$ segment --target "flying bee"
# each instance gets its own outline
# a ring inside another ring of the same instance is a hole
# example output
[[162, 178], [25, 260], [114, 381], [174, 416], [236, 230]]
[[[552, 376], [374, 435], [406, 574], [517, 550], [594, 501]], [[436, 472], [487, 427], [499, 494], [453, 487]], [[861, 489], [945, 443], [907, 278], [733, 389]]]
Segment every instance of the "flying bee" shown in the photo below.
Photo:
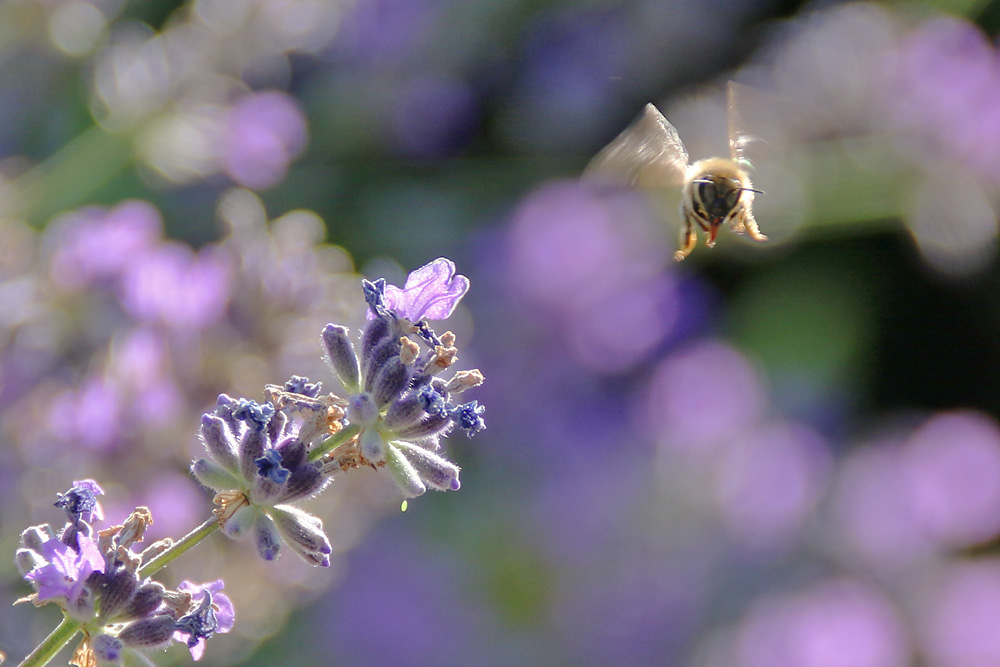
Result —
[[754, 196], [763, 192], [754, 188], [747, 171], [750, 163], [743, 154], [750, 139], [738, 130], [735, 100], [737, 84], [730, 82], [728, 89], [728, 110], [730, 158], [712, 157], [689, 164], [689, 157], [676, 129], [653, 104], [647, 104], [642, 114], [591, 160], [584, 172], [584, 177], [646, 188], [681, 187], [680, 217], [682, 224], [679, 248], [673, 256], [679, 262], [688, 256], [696, 244], [695, 225], [707, 233], [706, 246], [714, 247], [719, 227], [728, 221], [736, 233], [746, 233], [756, 241], [764, 241], [768, 238], [760, 232], [752, 211]]

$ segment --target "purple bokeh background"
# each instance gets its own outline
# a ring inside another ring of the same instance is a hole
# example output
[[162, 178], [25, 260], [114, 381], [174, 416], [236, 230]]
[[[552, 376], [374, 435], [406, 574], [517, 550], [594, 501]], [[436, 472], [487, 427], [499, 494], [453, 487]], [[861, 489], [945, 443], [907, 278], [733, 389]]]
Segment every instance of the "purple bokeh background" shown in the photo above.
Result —
[[[640, 0], [598, 4], [389, 0], [278, 2], [152, 4], [171, 18], [159, 24], [128, 3], [27, 1], [10, 12], [19, 33], [0, 48], [0, 222], [0, 542], [11, 555], [25, 525], [61, 519], [51, 502], [74, 479], [98, 479], [109, 524], [146, 504], [155, 517], [146, 539], [178, 538], [210, 515], [212, 497], [187, 474], [200, 417], [220, 392], [261, 400], [264, 385], [302, 374], [336, 388], [320, 358], [319, 333], [327, 322], [364, 326], [361, 274], [402, 286], [409, 271], [444, 255], [472, 282], [469, 294], [437, 331], [455, 331], [463, 368], [481, 368], [487, 381], [472, 397], [486, 406], [486, 432], [449, 438], [449, 454], [463, 467], [461, 492], [418, 497], [403, 514], [392, 482], [373, 470], [351, 471], [310, 504], [335, 546], [330, 570], [317, 571], [288, 556], [268, 565], [237, 543], [208, 541], [165, 572], [171, 582], [223, 580], [237, 610], [234, 631], [209, 643], [203, 664], [521, 664], [842, 667], [1000, 663], [1000, 429], [992, 406], [941, 394], [935, 406], [877, 403], [870, 394], [897, 302], [924, 298], [918, 288], [890, 272], [899, 266], [948, 285], [955, 303], [977, 284], [994, 284], [1000, 129], [1000, 80], [995, 42], [970, 20], [858, 2], [801, 11], [779, 20], [758, 2], [703, 6]], [[723, 230], [718, 246], [675, 264], [677, 192], [639, 193], [579, 181], [585, 161], [651, 98], [676, 124], [693, 157], [725, 149], [725, 80], [742, 80], [762, 93], [739, 110], [760, 129], [757, 216], [771, 242], [755, 246]], [[0, 604], [0, 649], [16, 661], [55, 625], [54, 610]], [[28, 590], [9, 560], [0, 570], [0, 592], [12, 602]], [[995, 296], [967, 300], [976, 320], [995, 330]], [[998, 355], [986, 339], [972, 347], [987, 373]], [[180, 647], [153, 659], [168, 665], [188, 660]], [[926, 304], [924, 324], [947, 317]], [[971, 370], [955, 362], [950, 374], [962, 381]]]

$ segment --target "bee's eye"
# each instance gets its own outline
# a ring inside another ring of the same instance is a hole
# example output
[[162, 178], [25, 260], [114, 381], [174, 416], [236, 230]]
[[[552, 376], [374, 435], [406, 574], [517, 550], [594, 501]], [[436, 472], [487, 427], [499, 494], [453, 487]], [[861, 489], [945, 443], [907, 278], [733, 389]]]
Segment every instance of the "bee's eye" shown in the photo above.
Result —
[[716, 186], [714, 182], [709, 180], [703, 180], [698, 183], [698, 193], [701, 200], [706, 205], [710, 206], [717, 196]]
[[730, 209], [734, 208], [737, 204], [740, 197], [743, 191], [737, 188], [729, 191], [725, 196], [726, 206]]

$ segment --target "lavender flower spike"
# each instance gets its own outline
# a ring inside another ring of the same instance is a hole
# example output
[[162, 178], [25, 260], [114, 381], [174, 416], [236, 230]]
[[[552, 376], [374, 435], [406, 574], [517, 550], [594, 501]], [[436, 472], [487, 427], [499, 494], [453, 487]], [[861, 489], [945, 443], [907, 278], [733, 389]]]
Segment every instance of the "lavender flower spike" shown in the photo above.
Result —
[[[383, 279], [361, 282], [370, 317], [357, 348], [352, 345], [346, 329], [328, 324], [323, 334], [327, 361], [344, 380], [340, 367], [351, 369], [352, 381], [343, 400], [344, 418], [352, 436], [324, 449], [309, 455], [322, 463], [321, 471], [328, 475], [362, 466], [388, 468], [404, 497], [415, 497], [430, 489], [442, 491], [460, 489], [459, 467], [438, 453], [441, 439], [457, 426], [471, 436], [484, 429], [483, 408], [476, 400], [456, 406], [451, 397], [481, 384], [484, 376], [478, 370], [458, 372], [448, 380], [439, 376], [459, 358], [455, 335], [451, 331], [438, 336], [424, 318], [446, 318], [470, 286], [467, 278], [455, 275], [454, 265], [443, 257], [411, 273], [403, 290], [385, 284]], [[355, 383], [354, 372], [361, 372]], [[346, 358], [356, 354], [357, 360]]]
[[[447, 258], [438, 258], [410, 273], [402, 289], [393, 285], [385, 285], [384, 295], [388, 308], [394, 310], [397, 315], [415, 323], [423, 319], [438, 320], [447, 319], [468, 290], [470, 285], [468, 278], [457, 274], [455, 264]], [[375, 316], [369, 312], [369, 320]]]
[[[329, 479], [320, 473], [320, 464], [309, 461], [306, 455], [308, 443], [301, 439], [320, 426], [306, 427], [269, 402], [261, 404], [245, 399], [236, 400], [220, 395], [218, 410], [203, 416], [201, 434], [208, 456], [192, 462], [191, 471], [198, 481], [217, 492], [214, 501], [219, 507], [216, 511], [223, 534], [234, 540], [255, 535], [258, 554], [265, 560], [272, 561], [279, 556], [284, 535], [273, 523], [282, 512], [276, 504], [293, 502], [319, 492]], [[308, 417], [325, 424], [342, 414], [328, 401], [309, 395], [318, 393], [319, 385], [310, 384], [305, 378], [294, 377], [283, 387], [269, 386], [269, 394], [292, 414], [306, 410]], [[329, 559], [311, 557], [293, 546], [293, 550], [312, 564], [329, 566]], [[318, 531], [322, 534], [319, 519], [315, 519]], [[298, 395], [294, 390], [306, 392]]]

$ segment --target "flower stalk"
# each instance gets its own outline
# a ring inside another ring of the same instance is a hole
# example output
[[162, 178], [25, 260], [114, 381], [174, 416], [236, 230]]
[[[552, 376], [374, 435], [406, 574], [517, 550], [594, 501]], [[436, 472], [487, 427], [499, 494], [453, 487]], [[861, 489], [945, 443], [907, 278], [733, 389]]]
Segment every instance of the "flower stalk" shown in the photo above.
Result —
[[81, 628], [81, 623], [68, 617], [64, 617], [60, 624], [20, 663], [20, 667], [40, 667], [49, 663], [69, 642]]
[[217, 518], [213, 516], [174, 544], [140, 567], [139, 572], [140, 577], [148, 577], [158, 572], [178, 557], [199, 543], [204, 539], [219, 529], [219, 523]]

